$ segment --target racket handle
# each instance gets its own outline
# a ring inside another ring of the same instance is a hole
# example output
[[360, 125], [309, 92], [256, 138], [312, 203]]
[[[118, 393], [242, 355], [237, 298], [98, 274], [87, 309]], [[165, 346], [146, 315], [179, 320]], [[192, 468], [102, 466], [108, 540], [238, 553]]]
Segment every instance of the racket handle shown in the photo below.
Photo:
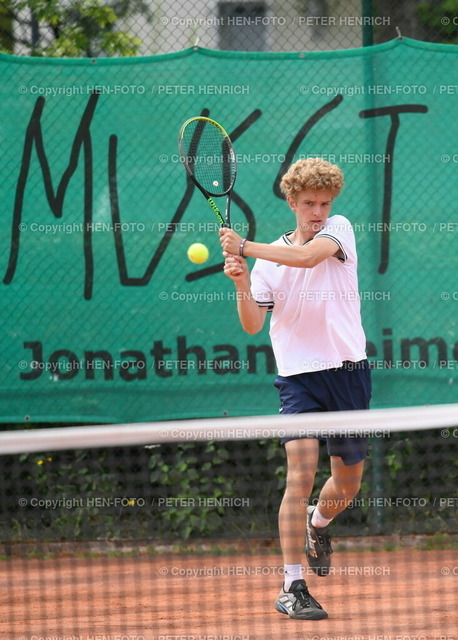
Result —
[[227, 198], [225, 214], [225, 221], [223, 225], [222, 226], [224, 227], [231, 228], [230, 221], [230, 215], [231, 197], [231, 193], [229, 193]]

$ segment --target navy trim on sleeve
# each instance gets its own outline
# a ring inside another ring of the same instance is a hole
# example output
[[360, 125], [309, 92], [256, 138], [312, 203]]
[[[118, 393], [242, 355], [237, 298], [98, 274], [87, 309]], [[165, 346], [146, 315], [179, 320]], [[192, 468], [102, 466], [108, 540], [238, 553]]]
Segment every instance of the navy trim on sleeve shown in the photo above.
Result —
[[338, 257], [338, 258], [341, 262], [345, 262], [348, 258], [348, 256], [341, 242], [334, 236], [330, 234], [320, 232], [320, 233], [315, 236], [315, 238], [328, 238], [334, 241], [338, 246], [339, 247], [343, 254], [344, 258], [342, 258]]
[[274, 301], [266, 301], [260, 302], [255, 299], [256, 302], [259, 307], [264, 308], [268, 307], [267, 308], [268, 311], [272, 311], [274, 307]]

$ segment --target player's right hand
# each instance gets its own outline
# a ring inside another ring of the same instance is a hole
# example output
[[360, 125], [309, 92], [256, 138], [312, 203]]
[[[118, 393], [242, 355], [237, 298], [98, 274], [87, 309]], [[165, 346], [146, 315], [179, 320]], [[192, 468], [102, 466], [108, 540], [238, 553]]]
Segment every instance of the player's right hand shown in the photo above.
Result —
[[225, 258], [224, 268], [224, 272], [226, 276], [227, 276], [235, 282], [241, 281], [248, 276], [248, 270], [246, 262], [243, 258], [232, 254]]

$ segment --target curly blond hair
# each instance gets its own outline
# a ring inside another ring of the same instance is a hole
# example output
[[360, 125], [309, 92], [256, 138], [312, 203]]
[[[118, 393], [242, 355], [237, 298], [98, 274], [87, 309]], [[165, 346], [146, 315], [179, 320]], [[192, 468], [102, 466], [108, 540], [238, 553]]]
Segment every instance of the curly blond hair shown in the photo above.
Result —
[[334, 197], [338, 196], [344, 185], [343, 174], [340, 168], [321, 158], [309, 158], [296, 161], [283, 176], [280, 183], [280, 189], [286, 198], [294, 198], [302, 190], [318, 191], [326, 190], [331, 192]]

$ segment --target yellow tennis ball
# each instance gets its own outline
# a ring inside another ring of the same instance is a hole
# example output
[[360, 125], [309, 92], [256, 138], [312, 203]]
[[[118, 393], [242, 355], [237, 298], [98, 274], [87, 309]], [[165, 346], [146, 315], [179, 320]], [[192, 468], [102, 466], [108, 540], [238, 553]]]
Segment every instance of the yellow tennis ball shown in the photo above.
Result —
[[207, 247], [203, 244], [199, 243], [194, 243], [188, 248], [187, 255], [189, 259], [194, 263], [199, 264], [203, 263], [207, 260], [209, 256], [209, 252]]

